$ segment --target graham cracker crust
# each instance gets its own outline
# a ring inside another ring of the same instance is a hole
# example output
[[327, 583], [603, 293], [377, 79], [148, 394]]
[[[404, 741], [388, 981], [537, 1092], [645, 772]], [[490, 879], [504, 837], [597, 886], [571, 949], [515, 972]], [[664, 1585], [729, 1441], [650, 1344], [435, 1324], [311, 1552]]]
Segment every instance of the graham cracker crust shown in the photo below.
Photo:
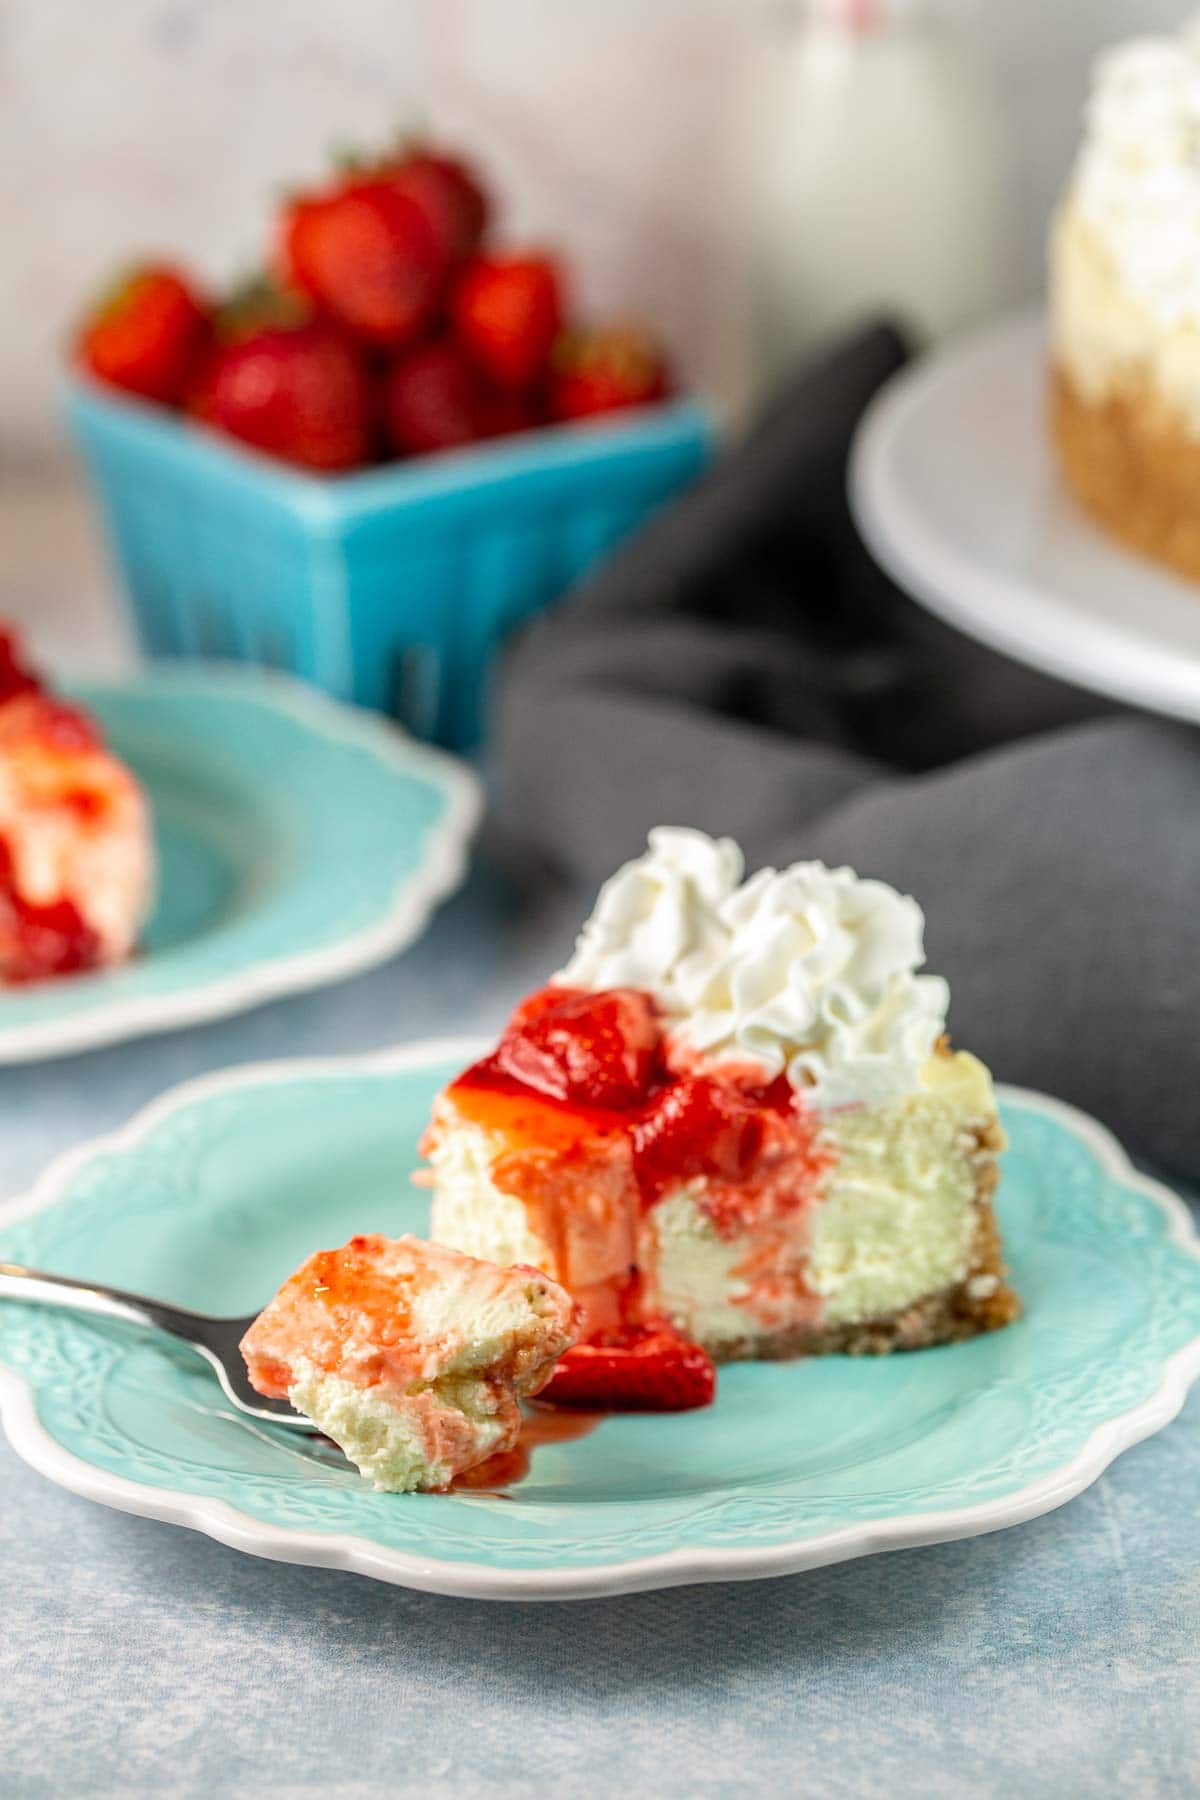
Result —
[[1148, 383], [1132, 384], [1100, 403], [1085, 399], [1063, 368], [1051, 366], [1049, 384], [1049, 426], [1063, 473], [1075, 498], [1096, 521], [1118, 539], [1193, 580], [1200, 581], [1200, 440], [1190, 434]]
[[1005, 1142], [999, 1123], [991, 1120], [975, 1131], [976, 1154], [975, 1227], [966, 1276], [952, 1287], [923, 1298], [899, 1312], [872, 1320], [819, 1328], [799, 1328], [789, 1333], [756, 1335], [707, 1347], [715, 1361], [778, 1360], [828, 1354], [877, 1355], [963, 1341], [1009, 1324], [1021, 1314], [1021, 1301], [1007, 1283], [993, 1198], [1000, 1175], [996, 1155]]

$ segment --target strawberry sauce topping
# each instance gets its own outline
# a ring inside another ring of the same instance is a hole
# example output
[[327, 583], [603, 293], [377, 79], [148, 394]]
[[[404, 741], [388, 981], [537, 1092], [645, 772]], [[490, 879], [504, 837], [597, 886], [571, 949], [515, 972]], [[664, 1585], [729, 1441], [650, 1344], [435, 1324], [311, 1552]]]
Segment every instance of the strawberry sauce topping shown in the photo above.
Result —
[[25, 662], [15, 633], [0, 626], [0, 704], [23, 695], [40, 691], [41, 685], [38, 678]]
[[50, 905], [34, 906], [17, 894], [10, 853], [4, 840], [0, 838], [0, 981], [16, 984], [53, 976], [82, 972], [100, 963], [101, 941], [71, 901], [64, 898]]
[[[35, 745], [43, 766], [51, 768], [51, 800], [37, 803], [70, 808], [85, 827], [102, 820], [110, 798], [84, 765], [75, 786], [73, 758], [86, 758], [104, 747], [98, 728], [83, 711], [50, 693], [27, 659], [17, 633], [0, 623], [0, 740], [20, 754]], [[17, 984], [92, 969], [102, 961], [103, 944], [73, 901], [65, 896], [49, 903], [34, 903], [18, 891], [13, 850], [0, 834], [0, 984]]]
[[688, 1410], [709, 1405], [716, 1395], [716, 1370], [709, 1355], [665, 1320], [655, 1319], [602, 1332], [564, 1352], [551, 1379], [538, 1397], [539, 1401], [563, 1407], [617, 1411], [658, 1412]]
[[633, 990], [617, 989], [599, 993], [547, 987], [519, 1005], [493, 1057], [498, 1071], [554, 1100], [578, 1105], [592, 1111], [624, 1112], [642, 1107], [651, 1093], [668, 1078], [662, 1059], [661, 1033], [650, 997]]
[[752, 1234], [753, 1250], [732, 1273], [744, 1279], [752, 1307], [795, 1314], [812, 1304], [790, 1252], [798, 1214], [819, 1190], [834, 1160], [815, 1113], [805, 1107], [785, 1074], [773, 1080], [754, 1065], [682, 1066], [679, 1045], [669, 1045], [652, 996], [630, 988], [593, 992], [552, 984], [518, 1005], [494, 1052], [462, 1074], [449, 1091], [456, 1113], [503, 1141], [491, 1172], [498, 1188], [521, 1199], [534, 1234], [548, 1247], [555, 1271], [578, 1300], [587, 1336], [561, 1360], [542, 1398], [555, 1405], [610, 1410], [674, 1411], [709, 1404], [716, 1387], [710, 1357], [656, 1311], [652, 1264], [654, 1236], [643, 1217], [658, 1202], [685, 1187], [727, 1242]]
[[[786, 1075], [766, 1083], [676, 1071], [668, 1066], [661, 1026], [651, 996], [629, 988], [593, 992], [550, 985], [519, 1004], [494, 1053], [466, 1071], [454, 1085], [454, 1094], [494, 1092], [515, 1101], [524, 1096], [532, 1102], [528, 1125], [531, 1144], [549, 1137], [557, 1149], [570, 1136], [580, 1143], [599, 1134], [625, 1134], [631, 1139], [633, 1172], [644, 1206], [652, 1206], [665, 1193], [699, 1177], [717, 1185], [743, 1182], [763, 1156], [771, 1116], [788, 1123], [791, 1141], [804, 1116]], [[824, 1164], [814, 1144], [810, 1172], [819, 1174]], [[506, 1107], [505, 1130], [511, 1141], [514, 1119]], [[559, 1117], [546, 1129], [547, 1103]]]
[[745, 1180], [763, 1147], [762, 1101], [703, 1077], [689, 1076], [674, 1081], [657, 1095], [654, 1104], [633, 1126], [634, 1163], [640, 1189], [647, 1202], [658, 1198], [666, 1190], [694, 1178], [709, 1177], [734, 1181]]

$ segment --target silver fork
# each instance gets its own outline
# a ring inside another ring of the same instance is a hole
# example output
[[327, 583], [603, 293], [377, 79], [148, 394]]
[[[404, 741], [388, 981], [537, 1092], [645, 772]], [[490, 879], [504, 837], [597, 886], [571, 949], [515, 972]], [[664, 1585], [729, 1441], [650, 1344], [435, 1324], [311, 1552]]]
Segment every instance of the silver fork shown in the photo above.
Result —
[[317, 1429], [285, 1400], [267, 1398], [252, 1388], [238, 1345], [255, 1317], [233, 1319], [208, 1317], [130, 1292], [0, 1261], [0, 1298], [58, 1307], [108, 1317], [166, 1333], [186, 1343], [211, 1365], [228, 1400], [240, 1411], [255, 1418], [310, 1433]]

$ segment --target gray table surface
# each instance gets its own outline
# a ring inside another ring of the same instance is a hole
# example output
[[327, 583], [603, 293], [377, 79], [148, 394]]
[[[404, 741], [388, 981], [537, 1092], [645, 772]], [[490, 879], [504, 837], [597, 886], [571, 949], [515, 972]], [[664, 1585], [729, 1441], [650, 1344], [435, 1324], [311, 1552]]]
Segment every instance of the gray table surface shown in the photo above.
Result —
[[[412, 1594], [352, 1575], [262, 1562], [185, 1531], [105, 1510], [50, 1486], [0, 1445], [0, 1796], [333, 1794], [646, 1795], [1179, 1795], [1200, 1790], [1200, 1575], [1196, 1518], [1200, 1479], [1200, 1395], [1165, 1433], [1128, 1453], [1083, 1496], [1058, 1512], [1008, 1532], [772, 1581], [680, 1590], [587, 1604], [517, 1607]], [[380, 972], [222, 1024], [25, 1070], [0, 1070], [0, 1195], [20, 1191], [54, 1153], [112, 1127], [172, 1083], [222, 1065], [287, 1054], [325, 1053], [496, 1025], [514, 997], [562, 959], [577, 907], [521, 895], [497, 875], [478, 871], [420, 944]]]

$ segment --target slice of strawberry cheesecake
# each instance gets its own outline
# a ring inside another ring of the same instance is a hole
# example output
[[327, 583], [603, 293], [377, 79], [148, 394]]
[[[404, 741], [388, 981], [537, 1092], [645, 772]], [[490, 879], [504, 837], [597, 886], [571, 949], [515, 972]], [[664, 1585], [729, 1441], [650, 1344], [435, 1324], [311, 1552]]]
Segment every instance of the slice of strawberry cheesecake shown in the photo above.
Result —
[[443, 1489], [457, 1476], [516, 1444], [520, 1426], [519, 1402], [545, 1385], [558, 1358], [575, 1341], [575, 1309], [567, 1292], [535, 1268], [501, 1267], [408, 1236], [392, 1240], [376, 1234], [356, 1237], [340, 1249], [315, 1253], [284, 1284], [247, 1333], [241, 1344], [252, 1384], [266, 1396], [285, 1397], [336, 1443], [380, 1491]]
[[651, 834], [649, 852], [606, 883], [569, 966], [516, 1010], [496, 1049], [439, 1095], [424, 1145], [433, 1171], [432, 1237], [474, 1255], [536, 1266], [566, 1285], [581, 1305], [584, 1334], [601, 1337], [665, 1319], [720, 1359], [911, 1348], [967, 1337], [1008, 1323], [1020, 1309], [1005, 1281], [992, 1199], [1004, 1140], [987, 1069], [945, 1041], [946, 983], [921, 969], [923, 917], [916, 903], [881, 883], [811, 862], [742, 879], [742, 857], [733, 842], [665, 827]]
[[14, 635], [0, 628], [0, 985], [21, 983], [120, 962], [130, 954], [149, 906], [153, 883], [153, 850], [148, 808], [135, 776], [107, 749], [97, 725], [83, 710], [52, 695], [24, 662]]

